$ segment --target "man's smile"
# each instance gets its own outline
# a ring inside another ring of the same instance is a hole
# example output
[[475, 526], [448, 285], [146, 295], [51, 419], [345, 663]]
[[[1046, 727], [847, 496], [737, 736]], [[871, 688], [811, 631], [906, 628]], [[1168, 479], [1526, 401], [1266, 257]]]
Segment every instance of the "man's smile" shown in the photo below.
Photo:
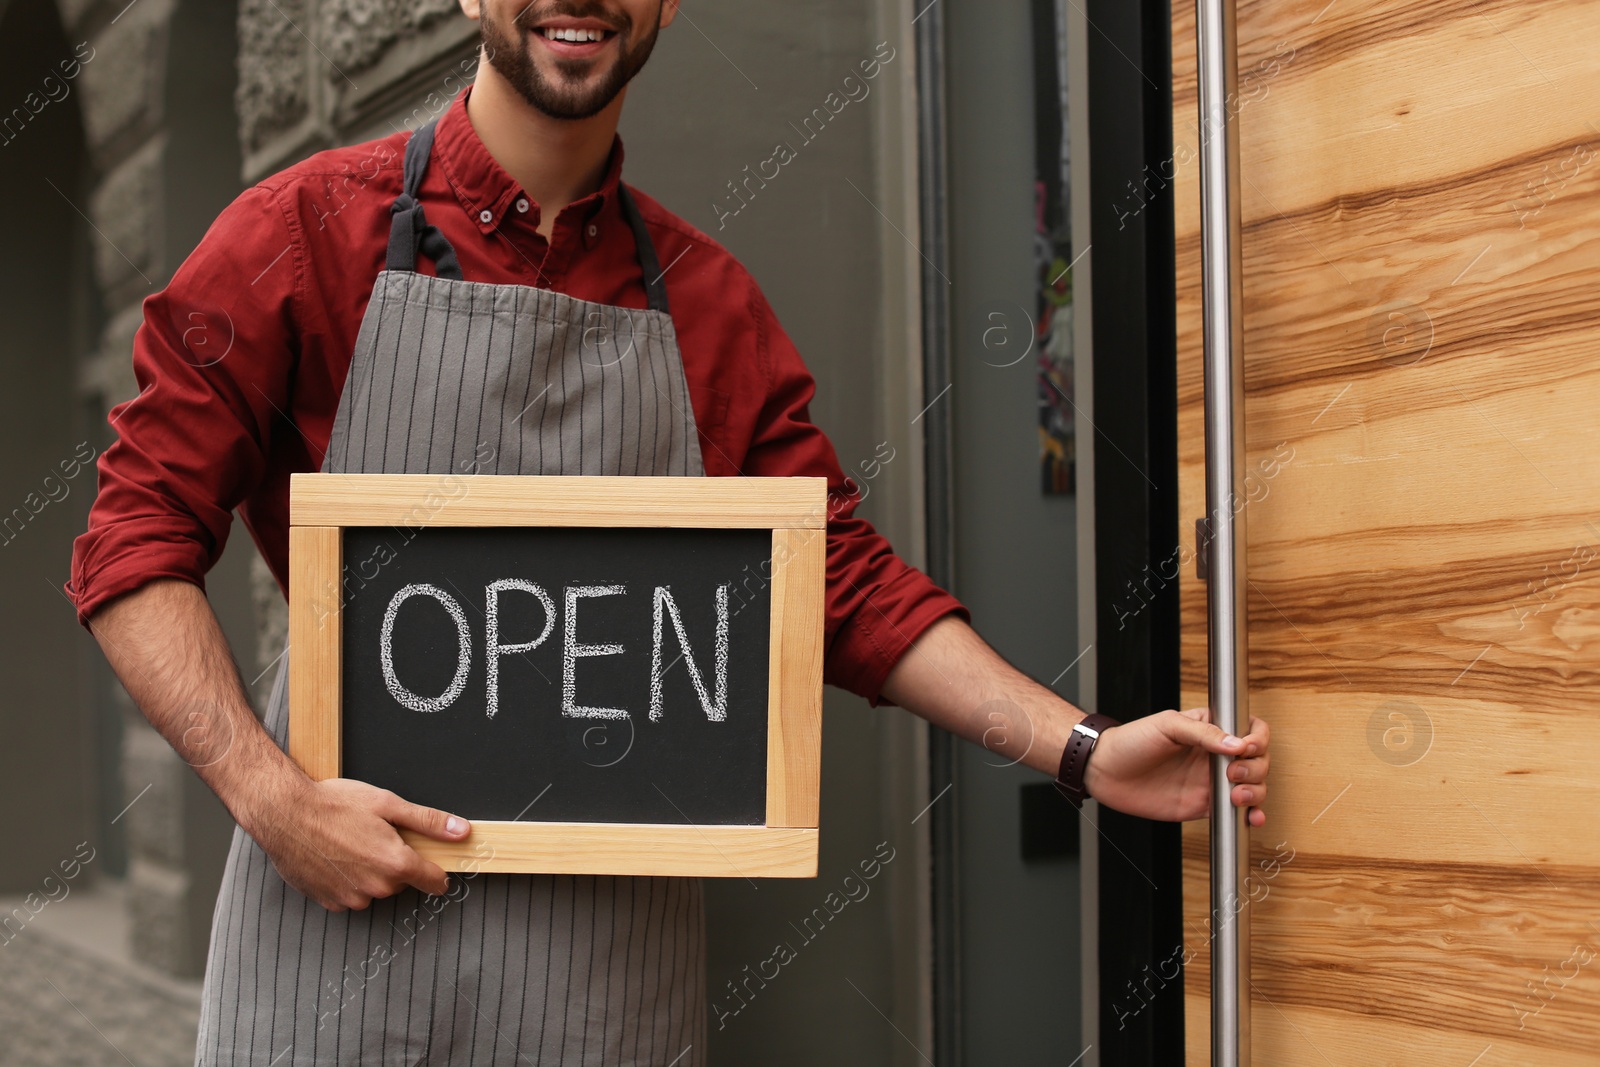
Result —
[[597, 19], [588, 18], [554, 17], [540, 21], [529, 33], [557, 56], [570, 59], [596, 57], [620, 36], [614, 28]]

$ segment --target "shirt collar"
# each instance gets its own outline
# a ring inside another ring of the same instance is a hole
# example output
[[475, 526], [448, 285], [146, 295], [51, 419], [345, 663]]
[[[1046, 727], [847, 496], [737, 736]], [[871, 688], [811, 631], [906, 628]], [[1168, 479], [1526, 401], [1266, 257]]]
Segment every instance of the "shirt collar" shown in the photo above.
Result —
[[[468, 85], [438, 120], [432, 161], [440, 165], [462, 207], [484, 235], [496, 231], [505, 215], [519, 199], [527, 198], [529, 204], [528, 221], [536, 224], [540, 208], [494, 158], [483, 144], [466, 113], [466, 102], [472, 88]], [[605, 174], [597, 191], [570, 204], [562, 213], [572, 212], [581, 223], [591, 220], [617, 198], [624, 153], [620, 136], [615, 135]]]

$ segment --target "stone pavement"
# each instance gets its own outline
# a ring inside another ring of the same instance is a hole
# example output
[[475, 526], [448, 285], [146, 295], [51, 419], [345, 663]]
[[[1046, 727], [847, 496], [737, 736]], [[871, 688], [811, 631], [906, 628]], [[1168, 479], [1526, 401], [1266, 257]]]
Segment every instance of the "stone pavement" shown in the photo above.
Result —
[[[0, 945], [0, 1067], [191, 1067], [198, 1019], [198, 983], [175, 982], [117, 958], [123, 946], [106, 937], [95, 913], [120, 904], [115, 898], [79, 903], [71, 899], [47, 906], [31, 924]], [[0, 901], [7, 911], [17, 901]], [[85, 939], [88, 932], [94, 933], [96, 944]]]

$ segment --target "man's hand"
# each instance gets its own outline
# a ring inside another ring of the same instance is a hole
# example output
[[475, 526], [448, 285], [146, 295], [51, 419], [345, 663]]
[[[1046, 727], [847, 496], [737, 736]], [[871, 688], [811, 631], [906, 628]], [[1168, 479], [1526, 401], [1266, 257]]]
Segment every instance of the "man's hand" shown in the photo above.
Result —
[[[956, 735], [1054, 777], [1071, 730], [1084, 714], [1007, 663], [964, 622], [948, 616], [927, 629], [898, 662], [882, 687], [885, 697]], [[1234, 805], [1249, 808], [1249, 825], [1260, 826], [1266, 821], [1261, 806], [1266, 794], [1269, 730], [1264, 722], [1253, 718], [1248, 736], [1230, 741], [1211, 721], [1207, 708], [1181, 712], [1164, 711], [1105, 730], [1087, 764], [1085, 785], [1090, 796], [1124, 813], [1159, 820], [1180, 821], [1207, 817], [1210, 806], [1210, 754], [1220, 753], [1236, 757], [1229, 770]]]
[[88, 621], [118, 677], [150, 722], [213, 790], [246, 831], [259, 842], [287, 883], [330, 910], [360, 909], [409, 885], [436, 895], [447, 891], [446, 873], [405, 844], [395, 827], [415, 830], [443, 841], [461, 840], [471, 829], [464, 820], [407, 802], [388, 791], [348, 779], [313, 781], [279, 748], [254, 715], [226, 641], [203, 592], [191, 583], [171, 579], [155, 581], [106, 604]]
[[448, 890], [446, 872], [404, 843], [395, 827], [414, 830], [442, 841], [459, 841], [471, 830], [465, 819], [411, 803], [389, 791], [348, 778], [313, 781], [302, 776], [273, 791], [264, 792], [241, 811], [241, 825], [261, 845], [286, 883], [331, 911], [363, 910], [375, 899], [391, 896], [408, 886], [438, 896]]
[[1259, 827], [1266, 822], [1260, 806], [1267, 792], [1269, 726], [1252, 716], [1249, 733], [1243, 738], [1232, 737], [1211, 723], [1208, 708], [1159, 712], [1103, 731], [1087, 765], [1085, 785], [1090, 796], [1123, 813], [1165, 821], [1184, 821], [1207, 817], [1210, 807], [1210, 757], [1213, 752], [1236, 757], [1229, 768], [1234, 806], [1249, 808], [1248, 825]]

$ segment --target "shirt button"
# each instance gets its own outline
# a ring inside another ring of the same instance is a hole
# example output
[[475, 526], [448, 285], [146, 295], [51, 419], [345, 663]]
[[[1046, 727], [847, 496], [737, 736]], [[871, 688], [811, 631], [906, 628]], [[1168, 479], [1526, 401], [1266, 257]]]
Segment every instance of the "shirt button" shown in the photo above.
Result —
[[592, 223], [587, 226], [587, 233], [590, 238], [596, 237], [598, 233], [598, 226]]
[[488, 224], [493, 220], [493, 214], [489, 209], [480, 210], [479, 218], [481, 223]]
[[515, 203], [516, 210], [520, 213], [526, 213], [529, 208], [529, 201], [524, 198], [519, 198]]

